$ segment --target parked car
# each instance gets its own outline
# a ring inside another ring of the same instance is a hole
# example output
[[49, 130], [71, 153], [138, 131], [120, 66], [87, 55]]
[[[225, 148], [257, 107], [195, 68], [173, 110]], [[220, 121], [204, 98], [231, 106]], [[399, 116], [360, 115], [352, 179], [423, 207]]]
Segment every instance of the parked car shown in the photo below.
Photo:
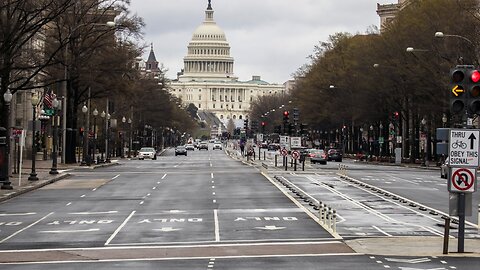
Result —
[[309, 150], [308, 158], [309, 158], [311, 163], [313, 164], [318, 163], [326, 165], [327, 163], [327, 156], [324, 150], [315, 149], [310, 151]]
[[204, 141], [200, 143], [198, 147], [199, 150], [206, 149], [204, 150], [208, 150], [208, 142]]
[[213, 150], [219, 149], [220, 150], [224, 149], [223, 148], [221, 143], [219, 142], [214, 142], [213, 146]]
[[194, 151], [195, 149], [194, 145], [192, 144], [186, 144], [185, 146], [186, 150], [190, 150]]
[[144, 160], [146, 158], [153, 159], [151, 160], [156, 160], [156, 152], [154, 148], [150, 147], [142, 147], [139, 151], [138, 153], [138, 157], [140, 160]]
[[177, 146], [175, 149], [175, 156], [179, 155], [183, 155], [187, 156], [187, 150], [185, 146]]
[[342, 162], [343, 156], [341, 150], [335, 149], [329, 149], [327, 153], [327, 161], [333, 161]]
[[280, 145], [275, 143], [272, 143], [268, 145], [268, 151], [275, 151], [280, 150]]

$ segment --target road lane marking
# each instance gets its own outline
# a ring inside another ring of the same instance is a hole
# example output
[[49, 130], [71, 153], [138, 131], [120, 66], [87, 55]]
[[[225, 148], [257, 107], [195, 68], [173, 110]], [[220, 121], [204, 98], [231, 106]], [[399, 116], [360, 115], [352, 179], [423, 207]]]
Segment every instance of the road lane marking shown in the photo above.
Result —
[[172, 232], [182, 230], [181, 228], [165, 227], [163, 227], [159, 229], [151, 229], [154, 231], [168, 232]]
[[215, 240], [216, 242], [220, 242], [220, 236], [219, 227], [218, 210], [216, 209], [214, 209], [214, 215], [215, 231]]
[[115, 176], [111, 179], [114, 180], [120, 176], [120, 174], [119, 174]]
[[131, 213], [124, 221], [115, 231], [108, 239], [105, 243], [104, 245], [107, 246], [116, 236], [120, 231], [127, 223], [133, 216], [136, 212], [137, 211], [132, 211]]
[[70, 202], [65, 205], [68, 206], [69, 206], [73, 203], [71, 202]]
[[212, 192], [212, 195], [216, 195], [216, 193], [214, 192]]
[[214, 198], [212, 202], [215, 203], [217, 202]]
[[18, 213], [4, 214], [0, 214], [0, 217], [7, 216], [18, 216], [33, 215], [37, 213], [34, 212], [31, 212], [27, 213]]
[[387, 236], [391, 237], [392, 235], [388, 233], [376, 226], [372, 226], [372, 227], [381, 233]]
[[83, 198], [87, 195], [84, 195], [86, 194], [82, 195], [79, 197]]
[[151, 188], [154, 190], [157, 188], [155, 187]]
[[212, 186], [212, 189], [215, 189], [215, 186]]
[[161, 180], [166, 179], [164, 178], [168, 175], [166, 174], [165, 173], [161, 179], [163, 179]]
[[105, 212], [80, 212], [68, 213], [71, 215], [88, 215], [105, 214], [111, 214], [118, 213], [118, 211], [107, 211]]
[[51, 215], [55, 213], [54, 212], [50, 212], [50, 213], [33, 223], [29, 225], [24, 228], [21, 229], [7, 237], [0, 241], [0, 244], [3, 243], [8, 240], [12, 238], [18, 234], [30, 228], [39, 223]]
[[96, 228], [91, 228], [93, 229], [77, 230], [61, 230], [45, 231], [39, 231], [39, 233], [68, 233], [85, 232], [89, 232], [100, 231], [100, 229]]
[[158, 181], [157, 184], [160, 184], [162, 182]]
[[213, 179], [214, 178], [214, 174], [212, 172], [211, 174], [211, 178]]
[[144, 201], [142, 201], [139, 203], [140, 205], [144, 204]]

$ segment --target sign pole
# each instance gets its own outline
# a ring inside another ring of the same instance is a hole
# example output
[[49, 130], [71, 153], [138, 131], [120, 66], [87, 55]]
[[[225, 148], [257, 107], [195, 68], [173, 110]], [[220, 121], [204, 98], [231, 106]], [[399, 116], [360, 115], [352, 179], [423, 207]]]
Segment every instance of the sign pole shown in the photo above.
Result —
[[465, 227], [465, 207], [466, 209], [465, 203], [466, 205], [465, 198], [465, 193], [461, 192], [463, 193], [459, 193], [458, 200], [458, 211], [459, 221], [458, 242], [458, 253], [464, 253], [464, 247]]

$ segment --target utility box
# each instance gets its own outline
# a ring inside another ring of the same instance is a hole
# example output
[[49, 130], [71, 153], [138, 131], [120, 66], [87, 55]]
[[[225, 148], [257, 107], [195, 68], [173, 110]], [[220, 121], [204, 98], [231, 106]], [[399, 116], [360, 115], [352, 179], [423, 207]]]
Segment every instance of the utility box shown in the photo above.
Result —
[[402, 158], [402, 148], [395, 148], [395, 164], [401, 164]]

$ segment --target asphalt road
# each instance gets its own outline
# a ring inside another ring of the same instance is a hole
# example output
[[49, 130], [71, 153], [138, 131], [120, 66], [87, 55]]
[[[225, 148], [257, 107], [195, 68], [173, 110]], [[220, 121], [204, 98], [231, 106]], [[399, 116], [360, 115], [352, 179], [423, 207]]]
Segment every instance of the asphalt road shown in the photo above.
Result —
[[[258, 168], [230, 158], [222, 151], [190, 151], [187, 157], [181, 156], [175, 157], [171, 149], [155, 160], [126, 160], [122, 165], [94, 170], [84, 169], [71, 172], [74, 176], [0, 204], [0, 264], [12, 269], [115, 269], [119, 267], [132, 269], [365, 269], [405, 268], [413, 264], [421, 264], [424, 269], [452, 269], [467, 262], [459, 261], [454, 264], [438, 258], [383, 258], [356, 253], [340, 239], [336, 238], [319, 224], [315, 211], [276, 181], [261, 175]], [[282, 172], [281, 176], [295, 183], [338, 210], [338, 232], [345, 238], [397, 235], [438, 235], [441, 231], [433, 218], [408, 210], [404, 206], [347, 183], [335, 175], [336, 165], [331, 164], [306, 174]]]

